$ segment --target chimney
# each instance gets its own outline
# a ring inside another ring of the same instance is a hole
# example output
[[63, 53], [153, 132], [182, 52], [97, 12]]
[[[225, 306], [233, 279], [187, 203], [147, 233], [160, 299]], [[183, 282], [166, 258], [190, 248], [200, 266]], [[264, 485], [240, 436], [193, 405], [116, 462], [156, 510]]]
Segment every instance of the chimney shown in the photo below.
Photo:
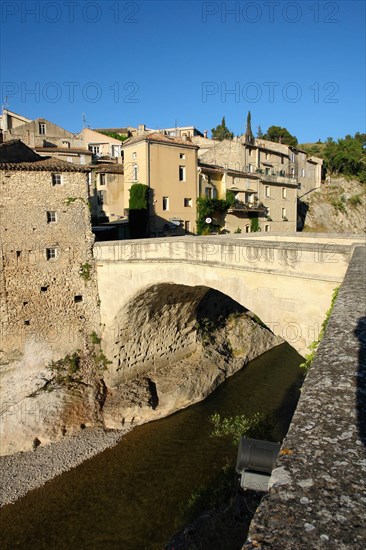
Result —
[[204, 133], [204, 138], [208, 139], [207, 138], [208, 132], [207, 130], [204, 130], [203, 135]]
[[139, 135], [143, 135], [145, 133], [146, 129], [146, 128], [145, 124], [140, 124], [138, 127], [138, 133]]

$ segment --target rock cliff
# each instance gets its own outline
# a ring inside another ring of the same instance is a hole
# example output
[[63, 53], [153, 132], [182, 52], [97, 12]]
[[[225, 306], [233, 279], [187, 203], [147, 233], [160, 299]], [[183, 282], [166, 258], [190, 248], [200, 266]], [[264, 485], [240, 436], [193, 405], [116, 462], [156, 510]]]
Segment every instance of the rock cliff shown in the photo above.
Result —
[[319, 191], [303, 196], [298, 203], [298, 210], [300, 226], [305, 231], [312, 231], [330, 233], [356, 233], [360, 234], [366, 232], [366, 185], [361, 183], [354, 179], [336, 178], [333, 177], [325, 182]]
[[51, 359], [46, 350], [34, 343], [22, 357], [1, 367], [1, 381], [3, 390], [0, 431], [1, 454], [9, 454], [52, 442], [77, 432], [86, 427], [102, 427], [108, 429], [121, 429], [164, 417], [205, 398], [222, 382], [240, 369], [250, 360], [282, 342], [240, 305], [222, 294], [204, 287], [187, 287], [180, 285], [167, 284], [151, 287], [127, 304], [119, 317], [114, 361], [108, 361], [101, 349], [100, 339], [93, 333], [85, 343], [84, 347], [56, 361]]

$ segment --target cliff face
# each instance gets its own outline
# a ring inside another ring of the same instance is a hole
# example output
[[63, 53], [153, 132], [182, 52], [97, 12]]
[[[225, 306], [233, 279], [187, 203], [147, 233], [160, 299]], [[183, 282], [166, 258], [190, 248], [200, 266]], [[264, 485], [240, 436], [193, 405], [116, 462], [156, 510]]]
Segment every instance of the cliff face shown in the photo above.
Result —
[[166, 416], [205, 398], [222, 382], [241, 368], [249, 361], [282, 341], [248, 315], [244, 308], [223, 294], [204, 287], [186, 287], [182, 285], [158, 285], [148, 289], [129, 303], [121, 314], [116, 331], [116, 352], [118, 360], [110, 365], [100, 349], [100, 341], [95, 335], [75, 354], [70, 354], [55, 363], [40, 345], [29, 349], [22, 359], [3, 365], [2, 372], [3, 394], [1, 430], [1, 454], [10, 454], [17, 451], [30, 450], [32, 446], [51, 442], [78, 431], [84, 427], [125, 428]]
[[196, 332], [195, 351], [191, 344], [186, 357], [175, 361], [173, 357], [156, 368], [149, 368], [137, 377], [109, 389], [103, 411], [103, 417], [107, 428], [119, 428], [123, 426], [140, 424], [166, 416], [204, 399], [222, 383], [225, 379], [241, 369], [251, 360], [284, 341], [280, 338], [274, 335], [243, 312], [230, 315], [220, 327]]
[[366, 185], [361, 183], [354, 179], [336, 178], [331, 177], [318, 191], [301, 198], [298, 205], [298, 209], [301, 220], [300, 227], [304, 224], [303, 231], [311, 231], [333, 233], [362, 233], [366, 232]]

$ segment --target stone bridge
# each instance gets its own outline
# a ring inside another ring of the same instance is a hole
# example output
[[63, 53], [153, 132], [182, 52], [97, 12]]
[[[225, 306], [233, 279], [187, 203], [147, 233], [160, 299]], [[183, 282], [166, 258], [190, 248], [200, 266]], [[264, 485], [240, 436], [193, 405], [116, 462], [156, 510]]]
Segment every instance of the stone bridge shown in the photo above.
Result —
[[171, 293], [180, 285], [196, 288], [202, 286], [219, 290], [255, 313], [277, 334], [281, 335], [302, 354], [316, 337], [330, 303], [333, 290], [337, 285], [341, 288], [323, 338], [304, 384], [298, 405], [271, 477], [269, 494], [263, 499], [254, 516], [244, 550], [263, 548], [274, 550], [313, 549], [364, 550], [366, 538], [366, 253], [364, 237], [299, 234], [295, 236], [264, 236], [200, 238], [192, 237], [96, 244], [95, 248], [104, 335], [110, 343], [113, 338], [113, 326], [126, 303], [135, 303], [146, 289], [160, 285]]
[[[276, 335], [280, 335], [304, 356], [310, 343], [316, 340], [330, 302], [334, 288], [340, 285], [346, 272], [355, 244], [364, 242], [364, 237], [305, 234], [268, 236], [251, 234], [250, 236], [182, 237], [95, 243], [94, 254], [97, 264], [98, 284], [101, 303], [101, 320], [105, 350], [109, 358], [113, 359], [113, 345], [119, 313], [127, 303], [131, 303], [147, 288], [165, 284], [214, 289], [228, 296], [258, 316]], [[175, 292], [172, 286], [170, 292]]]

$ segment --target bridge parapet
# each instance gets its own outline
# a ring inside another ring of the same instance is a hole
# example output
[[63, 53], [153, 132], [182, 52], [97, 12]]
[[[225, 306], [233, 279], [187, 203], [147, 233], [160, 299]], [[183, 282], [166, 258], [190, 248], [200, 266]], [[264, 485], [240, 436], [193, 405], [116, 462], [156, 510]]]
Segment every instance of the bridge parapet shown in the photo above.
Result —
[[305, 278], [307, 277], [336, 282], [341, 282], [347, 268], [351, 252], [351, 243], [341, 243], [337, 241], [318, 242], [263, 239], [236, 239], [221, 237], [189, 237], [166, 239], [153, 239], [122, 241], [98, 243], [94, 246], [94, 257], [99, 262], [110, 262], [133, 263], [139, 262], [152, 263], [166, 262], [205, 265], [250, 271], [258, 271]]
[[366, 247], [357, 246], [353, 255], [321, 344], [303, 386], [300, 400], [271, 478], [271, 488], [267, 497], [263, 500], [252, 521], [248, 539], [243, 548], [247, 550], [261, 548], [290, 550], [297, 549], [345, 549], [360, 550], [365, 548], [366, 532], [366, 303]]

